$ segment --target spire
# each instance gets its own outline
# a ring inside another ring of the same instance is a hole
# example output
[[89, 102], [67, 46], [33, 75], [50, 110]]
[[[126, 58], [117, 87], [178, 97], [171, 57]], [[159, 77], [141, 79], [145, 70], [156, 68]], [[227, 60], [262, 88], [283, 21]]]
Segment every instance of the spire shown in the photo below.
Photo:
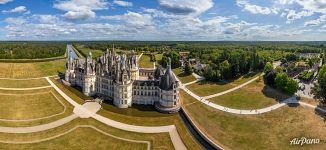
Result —
[[171, 58], [169, 56], [168, 60], [167, 69], [171, 70]]
[[89, 57], [92, 58], [92, 53], [93, 52], [89, 51]]

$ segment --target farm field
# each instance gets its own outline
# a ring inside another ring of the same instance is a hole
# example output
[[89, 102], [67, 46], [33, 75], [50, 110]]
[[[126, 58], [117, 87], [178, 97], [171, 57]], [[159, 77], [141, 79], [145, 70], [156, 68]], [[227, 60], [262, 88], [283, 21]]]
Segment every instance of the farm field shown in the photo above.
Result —
[[5, 88], [31, 88], [36, 87], [49, 86], [49, 83], [45, 80], [47, 79], [39, 78], [41, 79], [37, 79], [21, 80], [12, 80], [4, 79], [0, 79], [0, 87]]
[[64, 72], [65, 62], [65, 60], [57, 60], [55, 61], [44, 62], [26, 63], [0, 63], [0, 78], [34, 78], [48, 76], [57, 75]]
[[256, 73], [255, 75], [248, 76], [244, 76], [232, 81], [226, 82], [211, 82], [204, 80], [187, 86], [187, 88], [196, 94], [200, 96], [206, 96], [214, 94], [225, 91], [232, 88], [242, 84], [260, 75], [260, 73]]
[[209, 101], [217, 104], [231, 108], [238, 109], [257, 109], [267, 107], [277, 103], [290, 97], [270, 87], [264, 85], [263, 81], [254, 81], [254, 82], [237, 90], [221, 96], [215, 97], [211, 99], [209, 99]]
[[227, 149], [269, 149], [273, 150], [282, 147], [282, 149], [322, 149], [325, 147], [325, 143], [315, 144], [317, 145], [292, 146], [288, 144], [295, 136], [300, 138], [303, 136], [324, 139], [326, 138], [326, 128], [324, 120], [320, 116], [316, 115], [313, 109], [307, 108], [300, 106], [291, 106], [293, 107], [286, 106], [268, 113], [259, 115], [236, 115], [216, 110], [197, 101], [183, 91], [181, 93], [184, 98], [185, 108], [188, 113], [195, 122], [201, 129], [207, 135], [215, 142]]

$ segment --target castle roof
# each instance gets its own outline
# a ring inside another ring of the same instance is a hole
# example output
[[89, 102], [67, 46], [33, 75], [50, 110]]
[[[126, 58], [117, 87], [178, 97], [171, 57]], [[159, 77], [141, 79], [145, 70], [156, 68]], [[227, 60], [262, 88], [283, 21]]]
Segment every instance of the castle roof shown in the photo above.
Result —
[[167, 91], [172, 89], [173, 88], [173, 84], [177, 81], [171, 69], [171, 61], [169, 57], [169, 63], [167, 67], [167, 69], [165, 73], [161, 78], [160, 83], [160, 89]]

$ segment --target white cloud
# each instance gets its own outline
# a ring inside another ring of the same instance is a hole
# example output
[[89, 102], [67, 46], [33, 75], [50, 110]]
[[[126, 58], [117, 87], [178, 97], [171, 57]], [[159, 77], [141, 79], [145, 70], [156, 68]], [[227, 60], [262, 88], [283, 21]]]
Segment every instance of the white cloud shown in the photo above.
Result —
[[14, 0], [0, 0], [0, 4], [5, 4], [12, 1]]
[[326, 14], [326, 0], [297, 0], [295, 1], [303, 7], [303, 9], [319, 13]]
[[326, 19], [326, 15], [324, 15], [320, 16], [318, 19], [314, 20], [311, 20], [304, 23], [304, 25], [305, 27], [310, 26], [318, 26], [324, 23], [325, 25]]
[[244, 11], [247, 11], [254, 14], [262, 14], [266, 15], [271, 14], [278, 14], [278, 12], [276, 8], [272, 8], [259, 6], [257, 5], [251, 4], [246, 0], [237, 0], [236, 2], [238, 6], [243, 8]]
[[54, 8], [56, 8], [60, 10], [67, 11], [63, 16], [64, 17], [69, 20], [84, 20], [94, 18], [96, 17], [96, 13], [93, 11], [98, 10], [108, 9], [107, 8], [107, 2], [104, 0], [59, 0], [61, 1], [56, 1], [58, 2], [54, 4]]
[[119, 6], [128, 7], [134, 6], [133, 5], [133, 3], [131, 2], [120, 0], [114, 0], [113, 3]]
[[289, 10], [287, 16], [287, 22], [285, 23], [290, 23], [295, 20], [297, 19], [301, 19], [299, 18], [310, 16], [314, 14], [312, 13], [314, 12], [305, 10], [298, 12], [297, 12], [294, 10]]
[[9, 24], [20, 25], [24, 24], [26, 21], [27, 20], [21, 17], [13, 18], [14, 17], [10, 17], [8, 18], [7, 18], [3, 21]]
[[193, 14], [197, 15], [202, 13], [213, 7], [214, 4], [212, 0], [159, 0], [159, 3], [162, 8], [171, 13], [179, 15], [186, 15]]
[[32, 18], [36, 19], [38, 22], [48, 24], [53, 24], [59, 21], [59, 18], [57, 16], [51, 15], [42, 15], [36, 14], [38, 15], [33, 15]]
[[128, 26], [132, 26], [136, 28], [145, 28], [150, 26], [152, 27], [154, 25], [152, 16], [148, 14], [142, 14], [134, 12], [128, 11], [128, 12], [122, 15], [106, 16], [101, 16], [102, 19], [106, 19], [113, 20], [121, 21], [127, 25]]
[[8, 10], [3, 10], [2, 13], [24, 13], [29, 14], [30, 13], [25, 6], [18, 6], [18, 7]]

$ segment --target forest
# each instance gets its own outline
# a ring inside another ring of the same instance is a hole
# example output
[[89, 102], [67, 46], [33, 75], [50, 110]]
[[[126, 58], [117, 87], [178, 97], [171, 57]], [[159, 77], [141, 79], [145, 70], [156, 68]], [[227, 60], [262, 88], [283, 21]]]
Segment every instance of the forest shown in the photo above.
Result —
[[64, 56], [64, 55], [66, 51], [66, 43], [62, 42], [0, 42], [0, 59], [37, 59], [48, 58], [59, 57]]

